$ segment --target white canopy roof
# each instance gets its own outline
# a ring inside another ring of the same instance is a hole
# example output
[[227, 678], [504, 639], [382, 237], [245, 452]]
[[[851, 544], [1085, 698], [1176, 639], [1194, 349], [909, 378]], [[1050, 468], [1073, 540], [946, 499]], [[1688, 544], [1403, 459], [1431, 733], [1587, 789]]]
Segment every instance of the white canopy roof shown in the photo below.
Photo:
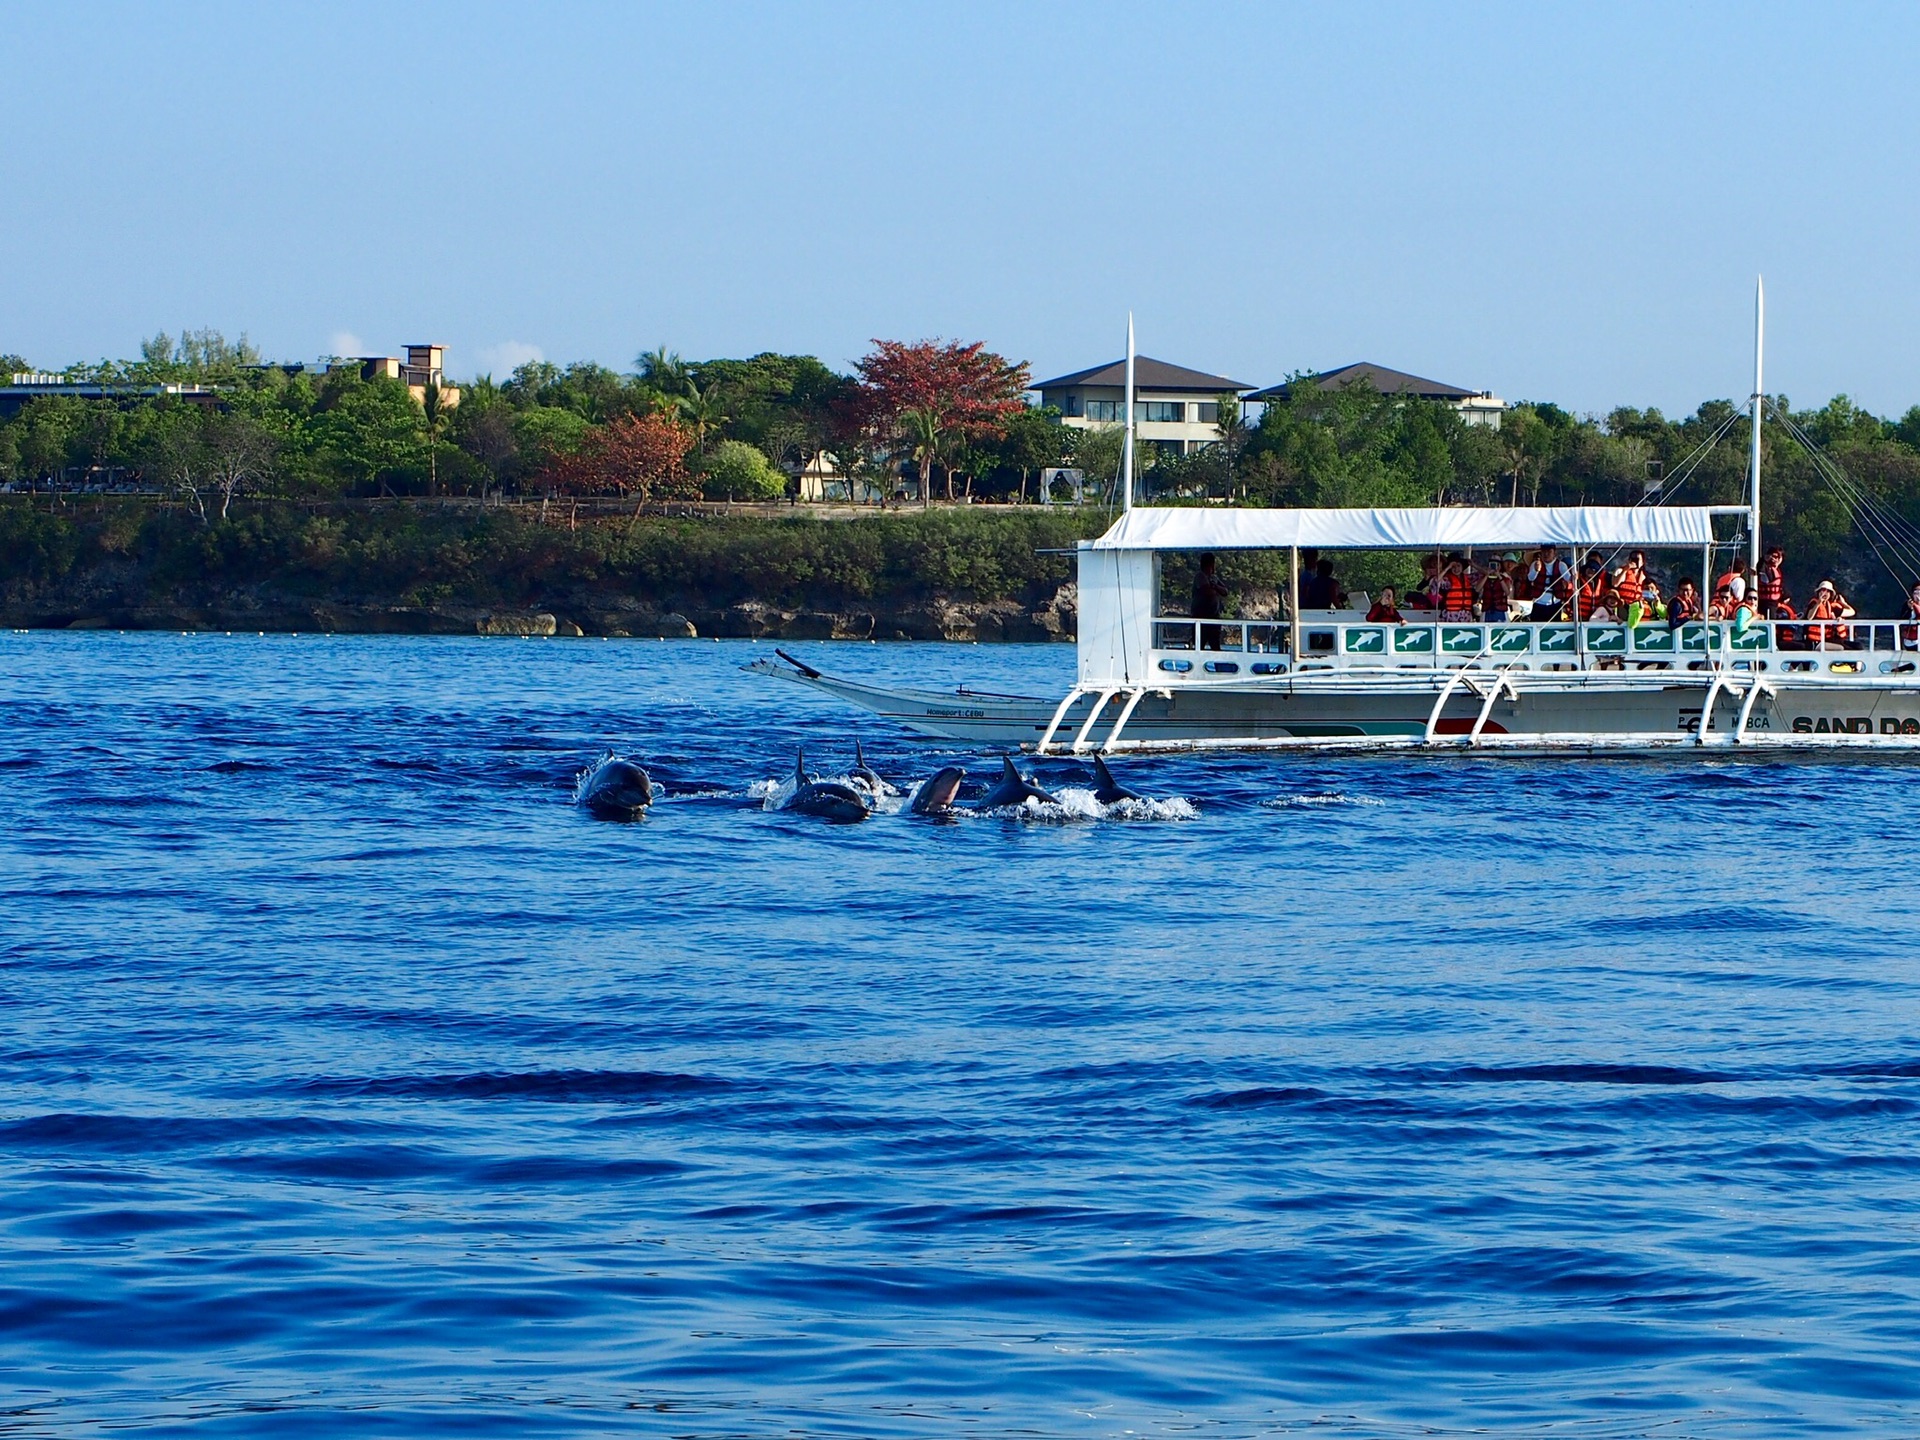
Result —
[[1536, 546], [1549, 543], [1564, 546], [1704, 546], [1714, 541], [1712, 516], [1738, 507], [1588, 507], [1340, 509], [1133, 508], [1091, 544], [1096, 549], [1145, 550], [1204, 550], [1309, 548], [1444, 550]]

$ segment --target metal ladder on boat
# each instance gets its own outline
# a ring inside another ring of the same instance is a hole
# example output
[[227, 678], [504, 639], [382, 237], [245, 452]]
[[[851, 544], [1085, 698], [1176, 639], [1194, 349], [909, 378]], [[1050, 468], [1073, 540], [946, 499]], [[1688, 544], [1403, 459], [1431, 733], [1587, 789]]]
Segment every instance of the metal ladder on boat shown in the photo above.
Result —
[[[1131, 719], [1139, 703], [1154, 687], [1138, 686], [1087, 687], [1074, 685], [1057, 708], [1035, 749], [1036, 756], [1045, 756], [1071, 707], [1084, 698], [1094, 695], [1095, 701], [1067, 748], [1069, 754], [1083, 754], [1090, 748], [1090, 736], [1099, 718], [1116, 697], [1126, 695], [1121, 711], [1098, 748], [1099, 754], [1111, 753], [1125, 727]], [[1169, 691], [1157, 690], [1160, 695], [1170, 695]]]
[[1739, 694], [1740, 682], [1744, 678], [1746, 689], [1738, 713], [1735, 727], [1724, 743], [1734, 747], [1746, 744], [1746, 733], [1754, 706], [1763, 694], [1770, 697], [1776, 694], [1775, 688], [1756, 673], [1742, 674], [1727, 670], [1716, 670], [1703, 702], [1699, 727], [1694, 739], [1695, 746], [1706, 746], [1716, 704], [1723, 689], [1730, 694]]

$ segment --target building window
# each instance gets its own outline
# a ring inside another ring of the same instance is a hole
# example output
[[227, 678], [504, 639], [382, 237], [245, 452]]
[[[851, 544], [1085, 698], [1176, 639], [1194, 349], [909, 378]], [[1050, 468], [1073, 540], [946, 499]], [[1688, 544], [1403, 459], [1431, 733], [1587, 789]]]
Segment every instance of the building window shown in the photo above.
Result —
[[1140, 421], [1162, 423], [1181, 423], [1185, 421], [1185, 402], [1173, 401], [1153, 401], [1151, 402], [1136, 402], [1136, 419]]
[[1070, 418], [1080, 418], [1082, 404], [1081, 397], [1076, 394], [1069, 393], [1064, 399], [1061, 406], [1063, 417]]
[[1217, 424], [1219, 417], [1219, 406], [1217, 402], [1199, 402], [1198, 407], [1198, 419], [1200, 423], [1211, 424]]
[[1095, 400], [1090, 399], [1085, 402], [1086, 419], [1097, 421], [1121, 422], [1123, 416], [1123, 401]]

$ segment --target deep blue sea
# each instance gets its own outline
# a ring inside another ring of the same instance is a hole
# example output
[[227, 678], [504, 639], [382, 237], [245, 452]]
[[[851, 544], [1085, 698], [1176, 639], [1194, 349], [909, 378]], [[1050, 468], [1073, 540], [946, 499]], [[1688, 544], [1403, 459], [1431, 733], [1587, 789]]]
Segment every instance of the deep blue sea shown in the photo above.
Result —
[[[1920, 967], [1913, 863], [1920, 767], [1557, 760], [1178, 758], [1117, 767], [1166, 807], [933, 822], [896, 813], [844, 828], [762, 808], [800, 742], [818, 770], [843, 767], [856, 737], [895, 780], [991, 758], [908, 737], [806, 689], [738, 670], [765, 649], [736, 643], [6, 633], [0, 653], [0, 1434], [276, 1436], [1777, 1436], [1920, 1433]], [[1058, 692], [1073, 666], [1068, 648], [791, 646], [823, 668], [900, 680]], [[610, 747], [644, 760], [668, 792], [640, 823], [597, 823], [569, 803], [576, 773]], [[1043, 763], [1040, 778], [1071, 791], [1085, 772]]]

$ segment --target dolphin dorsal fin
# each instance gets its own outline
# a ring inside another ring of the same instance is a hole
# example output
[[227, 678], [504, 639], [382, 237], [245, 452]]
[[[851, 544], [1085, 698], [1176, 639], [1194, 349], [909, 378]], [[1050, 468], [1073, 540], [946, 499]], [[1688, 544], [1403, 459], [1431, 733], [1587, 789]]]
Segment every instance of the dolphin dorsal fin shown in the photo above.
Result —
[[794, 774], [795, 785], [805, 785], [808, 781], [808, 777], [804, 767], [804, 748], [796, 747], [796, 764]]
[[864, 757], [862, 742], [856, 737], [856, 767], [860, 769], [866, 769], [867, 767]]
[[1104, 787], [1113, 788], [1115, 783], [1111, 774], [1103, 759], [1096, 753], [1093, 759], [1097, 778]]
[[1011, 756], [1003, 756], [1003, 779], [1016, 782], [1024, 783], [1023, 778], [1014, 763]]

